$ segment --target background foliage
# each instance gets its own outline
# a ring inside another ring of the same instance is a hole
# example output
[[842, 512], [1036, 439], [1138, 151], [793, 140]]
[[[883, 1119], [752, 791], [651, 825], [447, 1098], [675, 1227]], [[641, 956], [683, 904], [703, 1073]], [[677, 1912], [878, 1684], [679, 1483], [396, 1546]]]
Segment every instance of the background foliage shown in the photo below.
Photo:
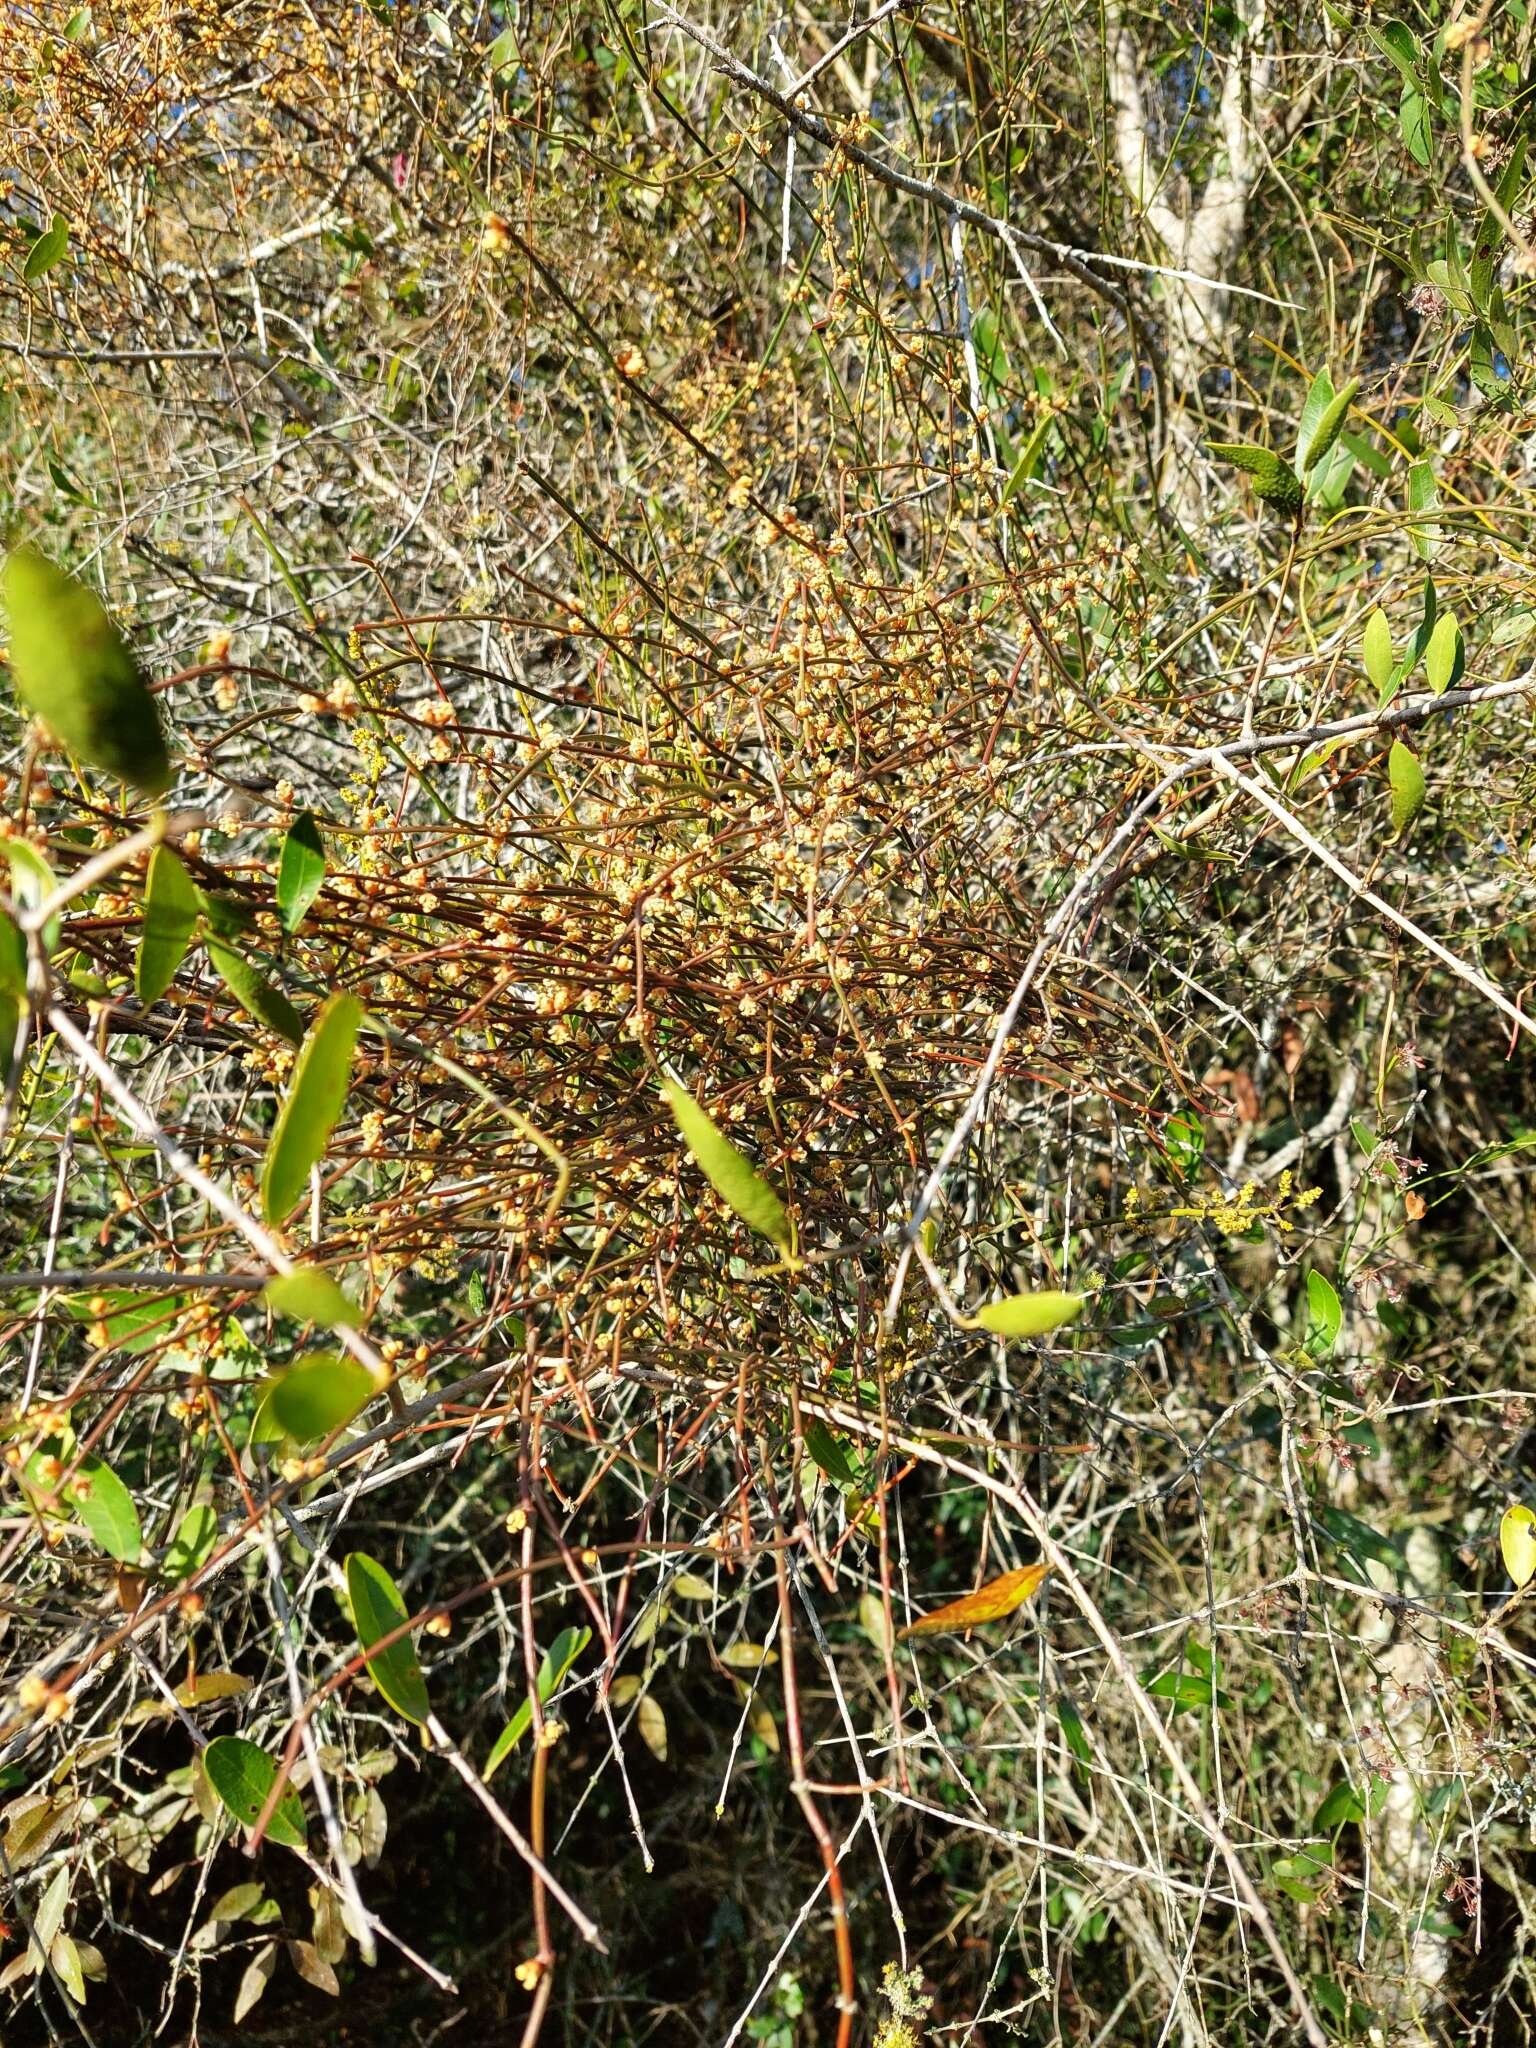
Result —
[[[3, 524], [99, 591], [137, 650], [175, 770], [162, 810], [47, 705], [1, 692], [6, 2039], [795, 2043], [1525, 2041], [1535, 1973], [1527, 1724], [1534, 570], [1525, 4], [312, 5], [287, 0], [102, 0], [0, 13]], [[1001, 1335], [987, 1305], [1019, 1294], [1086, 1294], [1052, 1329]], [[1010, 1572], [1051, 1565], [949, 1625], [899, 1632]], [[9, 584], [14, 682], [27, 691], [24, 607]]]

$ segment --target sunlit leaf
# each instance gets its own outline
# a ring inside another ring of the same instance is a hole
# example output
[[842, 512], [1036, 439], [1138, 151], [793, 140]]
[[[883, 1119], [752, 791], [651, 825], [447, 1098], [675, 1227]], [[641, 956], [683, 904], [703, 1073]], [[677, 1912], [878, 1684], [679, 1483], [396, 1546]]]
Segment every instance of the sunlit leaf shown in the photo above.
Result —
[[1034, 1595], [1052, 1568], [1048, 1563], [1041, 1562], [998, 1576], [977, 1590], [922, 1617], [898, 1632], [900, 1640], [921, 1634], [962, 1630], [1004, 1618], [1012, 1613]]
[[89, 1456], [81, 1460], [76, 1475], [65, 1490], [74, 1513], [96, 1541], [110, 1556], [122, 1563], [137, 1563], [142, 1551], [142, 1533], [138, 1512], [129, 1489], [99, 1457]]
[[267, 1153], [261, 1186], [263, 1212], [268, 1223], [280, 1223], [304, 1195], [311, 1170], [322, 1157], [331, 1132], [344, 1106], [362, 1007], [354, 996], [338, 992], [325, 1002], [301, 1050]]
[[[237, 1736], [220, 1736], [211, 1741], [201, 1757], [209, 1782], [228, 1811], [247, 1829], [254, 1828], [277, 1777], [277, 1767], [260, 1747]], [[306, 1825], [299, 1794], [288, 1785], [274, 1807], [265, 1832], [267, 1839], [298, 1850], [306, 1846]]]
[[[570, 1627], [561, 1631], [543, 1657], [537, 1679], [537, 1690], [541, 1705], [548, 1705], [572, 1665], [591, 1641], [591, 1629]], [[494, 1744], [483, 1768], [482, 1779], [486, 1783], [521, 1740], [531, 1724], [533, 1707], [525, 1697]]]
[[178, 1704], [188, 1709], [243, 1696], [252, 1690], [253, 1682], [248, 1678], [226, 1671], [197, 1672], [176, 1688], [175, 1696]]
[[10, 552], [1, 580], [9, 627], [9, 667], [16, 694], [83, 763], [104, 770], [151, 797], [160, 795], [171, 781], [171, 769], [157, 707], [129, 647], [94, 591], [35, 549], [23, 545]]
[[381, 1388], [373, 1372], [359, 1361], [340, 1355], [323, 1354], [304, 1358], [276, 1376], [265, 1397], [269, 1415], [286, 1436], [303, 1445], [343, 1427]]
[[665, 1762], [668, 1754], [668, 1728], [663, 1710], [653, 1696], [648, 1693], [639, 1700], [636, 1711], [637, 1723], [642, 1739], [653, 1756], [660, 1762]]
[[323, 1327], [356, 1326], [362, 1322], [362, 1312], [327, 1272], [315, 1266], [298, 1266], [290, 1273], [276, 1277], [263, 1289], [262, 1300], [268, 1308], [299, 1321], [314, 1323]]
[[1303, 472], [1311, 472], [1331, 453], [1343, 428], [1351, 404], [1360, 387], [1360, 379], [1356, 376], [1341, 387], [1323, 411], [1301, 459]]
[[1424, 656], [1426, 681], [1429, 690], [1438, 695], [1459, 681], [1464, 667], [1464, 642], [1455, 613], [1443, 612], [1436, 619]]
[[1391, 796], [1391, 813], [1394, 831], [1400, 835], [1415, 820], [1424, 804], [1426, 796], [1426, 783], [1422, 768], [1412, 750], [1401, 741], [1394, 741], [1389, 752], [1388, 771]]
[[1332, 1350], [1342, 1327], [1342, 1305], [1336, 1290], [1325, 1275], [1313, 1269], [1308, 1273], [1306, 1285], [1309, 1325], [1307, 1343], [1314, 1353], [1324, 1354]]
[[1090, 1297], [1085, 1294], [1055, 1291], [1042, 1291], [1004, 1298], [986, 1305], [968, 1322], [968, 1327], [979, 1328], [1006, 1338], [1027, 1339], [1037, 1338], [1073, 1322], [1080, 1316]]
[[38, 234], [31, 243], [23, 265], [23, 278], [29, 282], [39, 279], [58, 264], [68, 252], [70, 239], [70, 228], [67, 216], [55, 212], [49, 227]]
[[1278, 510], [1291, 514], [1299, 513], [1305, 500], [1301, 481], [1289, 464], [1272, 450], [1246, 444], [1207, 443], [1208, 454], [1236, 467], [1251, 478], [1255, 495]]
[[819, 1417], [807, 1417], [801, 1429], [804, 1448], [815, 1464], [844, 1491], [853, 1490], [859, 1485], [860, 1475], [848, 1446], [834, 1434]]
[[278, 1952], [276, 1941], [269, 1941], [258, 1950], [247, 1965], [239, 1983], [232, 2013], [233, 2024], [238, 2027], [243, 2019], [251, 2012], [264, 1994], [275, 1971]]
[[1511, 1505], [1501, 1519], [1499, 1534], [1501, 1555], [1506, 1569], [1516, 1588], [1523, 1588], [1536, 1574], [1536, 1513], [1524, 1505]]
[[749, 1225], [787, 1252], [793, 1248], [793, 1234], [786, 1208], [773, 1188], [761, 1177], [748, 1159], [723, 1135], [713, 1121], [681, 1084], [668, 1077], [662, 1081], [662, 1089], [690, 1153], [722, 1200]]
[[181, 860], [170, 847], [162, 844], [153, 849], [148, 868], [144, 901], [143, 923], [135, 966], [135, 988], [142, 1003], [156, 1002], [172, 981], [188, 949], [200, 910], [199, 898]]
[[1361, 649], [1363, 663], [1367, 676], [1379, 694], [1386, 692], [1392, 680], [1394, 659], [1391, 631], [1385, 612], [1378, 605], [1369, 616], [1362, 636]]
[[168, 1582], [178, 1583], [200, 1568], [211, 1554], [217, 1538], [217, 1514], [211, 1503], [199, 1502], [190, 1507], [179, 1522], [164, 1559], [163, 1570]]
[[300, 816], [285, 835], [280, 853], [276, 892], [281, 922], [285, 931], [295, 932], [322, 885], [326, 869], [325, 852], [318, 828], [313, 817], [306, 813]]
[[[366, 1553], [353, 1552], [346, 1561], [345, 1573], [354, 1624], [365, 1654], [408, 1620], [408, 1609], [386, 1570]], [[411, 1636], [404, 1635], [366, 1659], [368, 1671], [383, 1698], [408, 1720], [419, 1724], [425, 1721], [430, 1709], [426, 1687]]]
[[261, 975], [245, 957], [212, 938], [205, 941], [209, 959], [242, 1008], [266, 1028], [296, 1045], [302, 1043], [304, 1036], [303, 1020], [286, 997]]

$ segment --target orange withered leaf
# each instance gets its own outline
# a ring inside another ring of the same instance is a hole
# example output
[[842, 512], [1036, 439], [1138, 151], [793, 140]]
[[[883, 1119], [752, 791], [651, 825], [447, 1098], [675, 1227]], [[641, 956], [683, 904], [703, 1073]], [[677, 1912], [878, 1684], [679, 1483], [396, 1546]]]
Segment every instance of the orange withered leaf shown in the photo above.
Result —
[[1039, 1563], [1000, 1575], [973, 1592], [922, 1617], [900, 1631], [901, 1639], [920, 1634], [961, 1630], [1001, 1619], [1012, 1613], [1035, 1593], [1052, 1568], [1048, 1563]]

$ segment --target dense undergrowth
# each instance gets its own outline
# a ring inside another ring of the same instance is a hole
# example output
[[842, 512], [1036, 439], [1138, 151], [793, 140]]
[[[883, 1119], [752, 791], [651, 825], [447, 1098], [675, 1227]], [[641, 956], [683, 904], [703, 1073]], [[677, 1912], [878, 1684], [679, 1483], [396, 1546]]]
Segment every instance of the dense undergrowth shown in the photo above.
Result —
[[[1532, 639], [1527, 15], [1300, 6], [1190, 16], [1032, 4], [801, 10], [101, 2], [0, 18], [3, 524], [102, 594], [149, 683], [175, 778], [157, 803], [117, 777], [59, 692], [63, 629], [42, 633], [51, 731], [27, 717], [29, 616], [14, 587], [3, 723], [0, 1718], [5, 2040], [725, 2043], [1522, 2042], [1533, 2020], [1529, 1611], [1505, 1568], [1531, 1486]], [[923, 1615], [1040, 1561], [1052, 1569], [1012, 1613], [904, 1634]], [[1023, 1337], [986, 1327], [989, 1304], [1067, 1295]]]

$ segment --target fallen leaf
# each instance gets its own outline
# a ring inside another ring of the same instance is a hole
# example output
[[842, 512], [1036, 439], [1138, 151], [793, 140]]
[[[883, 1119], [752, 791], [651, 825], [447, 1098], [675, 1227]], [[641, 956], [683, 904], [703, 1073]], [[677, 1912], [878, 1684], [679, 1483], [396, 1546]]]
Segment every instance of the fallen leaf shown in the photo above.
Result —
[[910, 1624], [899, 1632], [900, 1640], [918, 1634], [957, 1631], [1001, 1619], [1012, 1613], [1035, 1593], [1052, 1568], [1049, 1564], [1042, 1562], [998, 1576], [974, 1592], [944, 1606]]

